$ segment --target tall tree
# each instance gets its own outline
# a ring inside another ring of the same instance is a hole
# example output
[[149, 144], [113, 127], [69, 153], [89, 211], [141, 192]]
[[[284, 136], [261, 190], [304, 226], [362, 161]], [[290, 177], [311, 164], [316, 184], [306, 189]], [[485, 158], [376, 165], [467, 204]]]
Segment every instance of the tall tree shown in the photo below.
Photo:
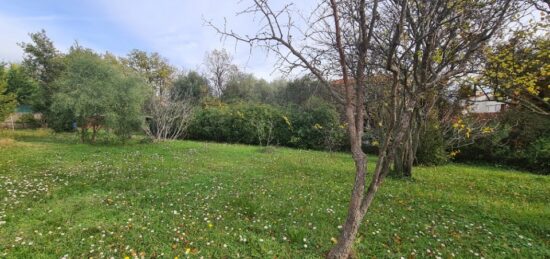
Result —
[[306, 103], [310, 98], [316, 96], [327, 100], [331, 100], [331, 96], [327, 89], [315, 79], [309, 76], [305, 76], [300, 78], [289, 81], [285, 86], [278, 89], [277, 96], [278, 102], [282, 104], [293, 104], [302, 105]]
[[500, 43], [486, 51], [485, 56], [485, 67], [480, 76], [473, 81], [477, 85], [477, 89], [485, 90], [491, 90], [492, 94], [486, 93], [489, 98], [515, 106], [520, 106], [535, 113], [546, 116], [550, 116], [550, 66], [550, 33], [547, 32], [542, 35], [537, 35], [535, 30], [519, 31], [512, 37], [506, 41]]
[[233, 58], [225, 49], [217, 50], [217, 49], [212, 51], [205, 56], [204, 64], [210, 81], [210, 86], [212, 87], [212, 91], [215, 96], [220, 97], [223, 93], [232, 74], [237, 72], [238, 70], [237, 66], [233, 64]]
[[169, 64], [168, 60], [156, 52], [150, 53], [136, 49], [131, 51], [123, 61], [126, 64], [135, 71], [144, 76], [153, 89], [154, 93], [158, 96], [163, 96], [169, 94], [169, 90], [176, 74], [176, 70], [173, 66]]
[[170, 98], [174, 101], [190, 101], [195, 103], [208, 96], [209, 93], [208, 82], [206, 78], [195, 71], [191, 71], [183, 75], [181, 75], [175, 80], [171, 89]]
[[[405, 53], [414, 60], [433, 58], [439, 51], [431, 49], [441, 29], [432, 30], [426, 34], [425, 30], [431, 28], [444, 28], [458, 22], [465, 31], [458, 30], [447, 39], [460, 38], [470, 38], [471, 42], [465, 46], [450, 46], [449, 50], [476, 48], [486, 42], [497, 29], [501, 27], [508, 17], [512, 0], [504, 1], [412, 1], [404, 0], [382, 1], [372, 0], [322, 1], [312, 14], [305, 28], [296, 28], [300, 23], [294, 22], [295, 13], [289, 4], [275, 11], [266, 0], [254, 0], [252, 5], [241, 13], [259, 15], [263, 18], [257, 33], [251, 36], [239, 34], [211, 24], [221, 35], [255, 46], [263, 47], [276, 54], [288, 70], [304, 69], [316, 76], [319, 81], [333, 92], [344, 105], [351, 151], [355, 164], [355, 178], [346, 220], [337, 243], [328, 254], [328, 258], [346, 258], [350, 256], [355, 238], [364, 217], [373, 201], [376, 193], [383, 182], [395, 157], [395, 150], [406, 141], [416, 108], [430, 95], [440, 93], [440, 83], [457, 74], [447, 71], [454, 66], [445, 66], [432, 80], [403, 86], [399, 67], [408, 64], [400, 58]], [[382, 63], [392, 74], [388, 90], [391, 94], [388, 103], [389, 120], [381, 124], [387, 125], [370, 184], [366, 180], [366, 157], [362, 150], [362, 139], [365, 125], [367, 81], [373, 72], [380, 71], [380, 67], [372, 66], [373, 35], [380, 33], [380, 26], [391, 29], [375, 39], [388, 37], [390, 41]], [[422, 66], [410, 80], [415, 80], [427, 77], [426, 71], [439, 67]], [[411, 39], [404, 36], [404, 32], [409, 31], [418, 36]], [[450, 51], [449, 55], [463, 55], [465, 51]], [[442, 11], [452, 13], [448, 16], [437, 16]], [[418, 35], [430, 36], [426, 40]], [[429, 9], [422, 6], [431, 6], [438, 7]], [[415, 19], [422, 16], [422, 23]], [[441, 24], [441, 17], [445, 18], [445, 23]], [[464, 69], [462, 65], [453, 68]]]
[[48, 37], [45, 30], [42, 30], [38, 32], [29, 34], [31, 41], [30, 43], [19, 43], [24, 52], [23, 68], [38, 82], [37, 96], [33, 105], [35, 111], [44, 113], [46, 120], [53, 119], [49, 114], [49, 109], [52, 102], [52, 96], [57, 90], [53, 83], [62, 72], [64, 68], [63, 60], [63, 56], [55, 47], [53, 43]]
[[[476, 64], [483, 48], [494, 35], [501, 30], [503, 24], [513, 19], [513, 15], [523, 8], [517, 1], [505, 1], [498, 4], [492, 1], [479, 1], [475, 4], [465, 1], [389, 1], [382, 6], [383, 12], [396, 14], [404, 10], [405, 19], [400, 30], [400, 35], [395, 34], [396, 30], [391, 27], [380, 26], [380, 32], [375, 34], [376, 46], [379, 50], [383, 66], [398, 84], [395, 93], [398, 97], [397, 102], [407, 102], [411, 100], [416, 103], [412, 108], [413, 114], [403, 142], [395, 151], [394, 158], [394, 170], [406, 177], [412, 176], [412, 166], [415, 159], [421, 134], [437, 101], [446, 93], [446, 89], [453, 86], [455, 79], [476, 71]], [[393, 24], [397, 20], [396, 16], [385, 16], [389, 21], [381, 24]]]
[[226, 84], [225, 89], [220, 97], [223, 101], [228, 102], [242, 101], [261, 102], [266, 103], [271, 102], [274, 98], [274, 92], [270, 85], [265, 80], [256, 78], [253, 74], [246, 73], [242, 72], [234, 72], [230, 77]]
[[[143, 122], [142, 109], [147, 92], [146, 85], [143, 79], [133, 74], [123, 73], [122, 68], [112, 64], [91, 50], [77, 46], [72, 48], [66, 59], [67, 69], [54, 83], [60, 89], [54, 96], [54, 102], [52, 106], [52, 111], [62, 113], [67, 111], [74, 115], [81, 130], [81, 141], [89, 140], [95, 142], [98, 131], [105, 126], [113, 129], [115, 133], [123, 139], [127, 139], [133, 131], [139, 128]], [[88, 138], [88, 132], [91, 127], [92, 131], [91, 138]]]
[[23, 69], [23, 67], [17, 64], [11, 64], [8, 71], [6, 75], [7, 91], [13, 93], [17, 96], [17, 100], [19, 104], [31, 105], [39, 100], [35, 100], [41, 97], [36, 96], [38, 88], [37, 82], [28, 75], [27, 71]]

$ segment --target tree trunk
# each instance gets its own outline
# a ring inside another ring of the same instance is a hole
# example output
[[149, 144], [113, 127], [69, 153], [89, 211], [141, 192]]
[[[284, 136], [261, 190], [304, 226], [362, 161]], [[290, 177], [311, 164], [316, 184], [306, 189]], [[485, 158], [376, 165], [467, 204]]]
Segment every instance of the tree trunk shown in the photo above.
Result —
[[327, 256], [327, 258], [336, 258], [340, 259], [349, 258], [354, 258], [353, 245], [360, 226], [371, 204], [380, 185], [382, 184], [384, 176], [387, 172], [392, 161], [392, 157], [386, 155], [391, 148], [386, 144], [382, 151], [373, 174], [372, 182], [371, 180], [368, 190], [365, 192], [366, 183], [364, 175], [365, 170], [361, 171], [363, 172], [362, 178], [358, 178], [360, 172], [358, 172], [353, 190], [347, 218], [337, 243], [331, 250]]
[[87, 128], [84, 124], [81, 128], [81, 134], [80, 138], [82, 143], [86, 142], [85, 141], [88, 129]]
[[407, 153], [406, 151], [405, 155], [402, 167], [402, 176], [405, 178], [412, 178], [412, 169], [414, 161], [415, 155], [415, 151], [413, 147], [413, 141], [411, 137], [406, 145]]
[[353, 211], [350, 212], [345, 223], [343, 227], [342, 233], [338, 240], [338, 242], [329, 253], [326, 258], [354, 258], [352, 250], [355, 237], [359, 229], [361, 223], [365, 215], [360, 212], [359, 207], [355, 207]]
[[398, 177], [403, 177], [403, 173], [405, 161], [405, 148], [403, 147], [397, 147], [395, 150], [394, 154], [394, 158], [393, 169], [390, 174], [391, 176]]
[[410, 111], [403, 113], [399, 124], [395, 124], [396, 128], [390, 130], [387, 138], [378, 155], [378, 160], [368, 189], [365, 193], [366, 183], [366, 175], [365, 156], [361, 149], [361, 141], [356, 138], [351, 138], [351, 143], [353, 156], [356, 168], [356, 175], [350, 203], [348, 210], [348, 215], [337, 243], [328, 254], [327, 258], [335, 258], [342, 259], [352, 257], [353, 244], [361, 223], [371, 204], [379, 187], [383, 182], [395, 157], [395, 150], [402, 142], [407, 135], [411, 124], [412, 108], [416, 103], [413, 101], [406, 106]]
[[395, 148], [394, 157], [393, 168], [390, 174], [395, 177], [400, 178], [407, 178], [412, 177], [412, 163], [414, 159], [414, 154], [411, 149], [411, 141], [407, 138], [402, 144]]
[[365, 170], [365, 156], [362, 152], [357, 158], [354, 156], [356, 168], [356, 175], [354, 185], [348, 210], [348, 215], [345, 223], [343, 226], [342, 231], [337, 243], [329, 253], [326, 258], [347, 258], [351, 253], [353, 246], [353, 242], [358, 231], [361, 223], [365, 215], [361, 210], [361, 207], [364, 195], [366, 179]]
[[412, 178], [412, 168], [415, 162], [417, 157], [416, 156], [419, 144], [421, 131], [423, 130], [422, 121], [419, 121], [419, 125], [417, 125], [417, 129], [416, 130], [412, 132], [412, 135], [409, 142], [409, 152], [406, 163], [403, 173], [406, 178]]
[[93, 130], [92, 135], [91, 142], [94, 143], [95, 143], [96, 138], [98, 130], [98, 126], [97, 128], [94, 124], [94, 126], [92, 126], [92, 132]]
[[413, 122], [412, 121], [412, 126], [406, 129], [405, 138], [402, 143], [402, 144], [397, 146], [395, 150], [394, 167], [392, 171], [392, 175], [396, 177], [405, 178], [412, 178], [412, 168], [415, 162], [416, 154], [419, 138], [420, 126]]
[[[365, 195], [366, 181], [366, 156], [362, 149], [362, 137], [364, 129], [365, 105], [365, 61], [372, 31], [374, 27], [375, 16], [371, 19], [370, 28], [366, 28], [367, 25], [364, 11], [366, 7], [365, 0], [359, 2], [359, 13], [361, 41], [359, 48], [359, 60], [357, 67], [356, 81], [354, 86], [350, 83], [345, 51], [342, 42], [342, 37], [340, 29], [339, 15], [336, 0], [331, 0], [330, 4], [333, 12], [335, 37], [336, 46], [339, 56], [339, 62], [341, 66], [345, 92], [346, 106], [346, 119], [348, 123], [348, 129], [353, 157], [355, 164], [355, 179], [348, 211], [348, 215], [339, 239], [337, 244], [333, 247], [327, 256], [329, 258], [348, 258], [351, 254], [355, 238], [361, 223], [374, 196], [380, 183], [380, 172], [375, 172], [368, 191]], [[374, 1], [373, 12], [376, 11], [378, 1]], [[380, 167], [381, 160], [377, 161], [377, 171]], [[387, 142], [383, 145], [387, 149]]]

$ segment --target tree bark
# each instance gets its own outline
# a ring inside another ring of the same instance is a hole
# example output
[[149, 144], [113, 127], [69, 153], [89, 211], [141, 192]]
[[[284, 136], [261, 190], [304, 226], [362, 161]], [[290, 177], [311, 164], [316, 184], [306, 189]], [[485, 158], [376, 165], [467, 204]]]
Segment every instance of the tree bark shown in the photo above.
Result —
[[[366, 156], [362, 149], [362, 138], [364, 127], [364, 116], [365, 112], [364, 99], [364, 63], [362, 60], [358, 65], [358, 71], [360, 71], [354, 85], [351, 84], [342, 40], [338, 10], [337, 4], [335, 0], [331, 0], [330, 2], [333, 13], [336, 41], [336, 47], [338, 51], [340, 67], [341, 67], [345, 91], [345, 111], [352, 154], [355, 164], [355, 179], [348, 210], [348, 215], [344, 225], [338, 242], [328, 254], [327, 258], [346, 258], [350, 255], [357, 232], [365, 214], [360, 210], [364, 199], [366, 183]], [[363, 44], [367, 44], [368, 36], [366, 33], [365, 28], [361, 28], [362, 38]], [[366, 48], [362, 48], [359, 54], [362, 58], [366, 58]], [[360, 18], [364, 23], [364, 13], [360, 12]], [[361, 7], [364, 12], [364, 1], [361, 1]]]
[[409, 138], [406, 145], [406, 149], [404, 162], [402, 168], [402, 176], [405, 178], [412, 178], [412, 167], [414, 162], [415, 156], [415, 151], [413, 147], [413, 139]]
[[394, 162], [393, 169], [391, 172], [390, 176], [399, 177], [401, 177], [402, 176], [404, 160], [404, 153], [403, 148], [396, 148], [394, 155]]
[[338, 242], [326, 257], [329, 258], [348, 258], [353, 248], [353, 242], [358, 231], [365, 214], [361, 212], [361, 207], [365, 190], [365, 181], [366, 177], [365, 172], [364, 154], [361, 154], [355, 161], [356, 171], [356, 175], [350, 203], [348, 209], [348, 215], [346, 221], [343, 226]]
[[[379, 187], [383, 182], [395, 157], [392, 153], [401, 142], [406, 135], [411, 122], [412, 112], [408, 111], [402, 114], [400, 123], [396, 124], [397, 128], [391, 129], [388, 137], [380, 151], [378, 160], [369, 187], [365, 193], [366, 183], [366, 168], [364, 165], [365, 157], [357, 156], [353, 151], [356, 168], [356, 175], [350, 203], [348, 210], [348, 215], [337, 243], [328, 254], [326, 258], [338, 258], [340, 259], [352, 257], [353, 243], [361, 223], [367, 212], [372, 202]], [[414, 106], [414, 100], [410, 105]]]
[[[402, 178], [412, 178], [412, 167], [414, 163], [415, 156], [415, 152], [413, 142], [414, 142], [411, 136], [413, 133], [411, 132], [406, 132], [407, 137], [402, 143], [402, 144], [395, 148], [393, 168], [392, 172], [392, 176]], [[407, 129], [409, 131], [412, 129]]]

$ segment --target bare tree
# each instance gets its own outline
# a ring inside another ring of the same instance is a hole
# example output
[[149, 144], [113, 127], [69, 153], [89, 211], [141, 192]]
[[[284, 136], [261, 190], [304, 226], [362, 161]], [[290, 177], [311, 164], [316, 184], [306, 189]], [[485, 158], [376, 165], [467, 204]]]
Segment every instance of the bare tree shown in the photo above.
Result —
[[[366, 156], [361, 148], [362, 139], [364, 128], [365, 104], [366, 60], [376, 18], [377, 0], [367, 7], [366, 0], [338, 2], [334, 0], [321, 2], [311, 16], [307, 20], [308, 30], [301, 30], [294, 24], [292, 5], [287, 5], [275, 12], [265, 0], [255, 0], [253, 5], [241, 13], [248, 14], [261, 14], [265, 23], [255, 36], [242, 36], [226, 29], [222, 29], [211, 24], [217, 31], [223, 35], [254, 46], [259, 46], [276, 53], [280, 59], [280, 63], [288, 64], [288, 72], [297, 69], [305, 69], [315, 75], [319, 81], [332, 91], [336, 98], [344, 104], [352, 155], [355, 162], [356, 175], [346, 222], [343, 227], [338, 243], [327, 256], [331, 258], [345, 258], [350, 254], [355, 237], [361, 222], [372, 201], [377, 190], [383, 179], [384, 156], [380, 157], [367, 192], [366, 173]], [[335, 85], [331, 82], [342, 77], [342, 83]], [[303, 32], [299, 38], [292, 32]]]
[[232, 74], [238, 71], [237, 67], [233, 63], [233, 57], [224, 49], [219, 50], [214, 50], [205, 56], [204, 64], [206, 67], [209, 81], [210, 80], [212, 89], [215, 96], [221, 96], [226, 87], [227, 82]]
[[[355, 178], [346, 220], [337, 243], [328, 254], [327, 258], [346, 258], [352, 255], [352, 246], [360, 225], [370, 206], [378, 189], [384, 181], [395, 156], [395, 150], [406, 141], [417, 107], [424, 102], [423, 98], [440, 93], [439, 85], [464, 71], [464, 65], [458, 64], [439, 66], [423, 66], [416, 69], [413, 75], [404, 72], [402, 66], [415, 67], [413, 62], [423, 56], [423, 61], [433, 57], [437, 50], [432, 48], [443, 30], [449, 30], [448, 39], [456, 37], [471, 38], [471, 43], [464, 46], [449, 46], [448, 55], [466, 55], [463, 59], [470, 59], [473, 52], [463, 51], [481, 46], [502, 23], [483, 19], [486, 14], [493, 19], [506, 18], [510, 1], [483, 1], [482, 5], [467, 1], [415, 1], [397, 0], [385, 1], [371, 0], [322, 0], [308, 18], [293, 10], [293, 5], [286, 5], [276, 10], [265, 0], [253, 0], [253, 4], [241, 13], [259, 16], [261, 24], [255, 36], [242, 35], [226, 28], [209, 24], [221, 35], [250, 45], [264, 48], [278, 56], [284, 72], [301, 69], [312, 73], [344, 106], [352, 156], [355, 163]], [[367, 83], [374, 73], [389, 73], [391, 80], [387, 87], [388, 99], [383, 109], [389, 119], [381, 123], [384, 127], [384, 136], [381, 142], [377, 162], [368, 183], [366, 169], [367, 159], [362, 150], [362, 141], [367, 113], [367, 96], [370, 90]], [[457, 21], [466, 28], [480, 29], [473, 33], [447, 28]], [[386, 47], [376, 49], [374, 45], [386, 41]], [[426, 81], [427, 71], [438, 70]], [[442, 22], [437, 12], [447, 12]], [[423, 6], [434, 6], [433, 2], [437, 2], [436, 9], [430, 10]], [[477, 14], [471, 11], [481, 7]], [[421, 22], [414, 17], [424, 17]], [[489, 12], [493, 7], [495, 12]]]
[[[455, 79], [477, 71], [479, 58], [481, 51], [492, 37], [500, 31], [506, 23], [512, 20], [514, 15], [523, 10], [523, 6], [517, 1], [479, 1], [475, 4], [462, 1], [406, 1], [394, 0], [385, 2], [381, 11], [394, 15], [383, 16], [379, 31], [375, 35], [375, 55], [379, 55], [378, 59], [380, 64], [393, 76], [393, 80], [398, 86], [395, 93], [398, 97], [397, 103], [414, 102], [410, 126], [406, 131], [404, 140], [395, 151], [394, 168], [408, 178], [412, 175], [412, 166], [418, 146], [422, 129], [427, 120], [431, 110], [449, 87], [455, 87]], [[397, 31], [386, 25], [401, 24], [401, 29]], [[395, 21], [403, 18], [395, 18], [400, 16], [405, 19], [403, 23]], [[396, 15], [400, 12], [404, 12], [404, 16]], [[390, 31], [394, 32], [392, 37], [388, 36]]]
[[268, 147], [271, 143], [273, 140], [275, 136], [274, 135], [275, 121], [274, 123], [273, 118], [270, 118], [266, 120], [258, 120], [254, 125], [258, 139], [258, 143], [261, 145]]
[[147, 135], [155, 140], [165, 140], [176, 139], [183, 136], [191, 118], [193, 107], [190, 102], [180, 101], [173, 101], [169, 99], [161, 97], [155, 97], [150, 102], [147, 108], [149, 114], [146, 125], [144, 126], [144, 130]]

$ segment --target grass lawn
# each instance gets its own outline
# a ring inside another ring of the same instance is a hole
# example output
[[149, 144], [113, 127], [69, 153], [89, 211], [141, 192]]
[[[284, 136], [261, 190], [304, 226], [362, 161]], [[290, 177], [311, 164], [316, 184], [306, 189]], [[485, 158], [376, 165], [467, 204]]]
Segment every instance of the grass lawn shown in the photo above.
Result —
[[[109, 257], [122, 258], [126, 256], [216, 258], [254, 257], [271, 258], [318, 258], [331, 248], [333, 237], [337, 237], [344, 219], [354, 174], [351, 157], [346, 154], [276, 148], [273, 152], [263, 152], [260, 147], [251, 146], [179, 141], [152, 144], [96, 145], [79, 144], [73, 134], [52, 135], [44, 131], [0, 131], [0, 257], [14, 258]], [[388, 179], [377, 195], [360, 232], [355, 248], [360, 258], [468, 257], [503, 258], [550, 258], [550, 177], [497, 168], [451, 164], [443, 167], [415, 167], [413, 181]]]

